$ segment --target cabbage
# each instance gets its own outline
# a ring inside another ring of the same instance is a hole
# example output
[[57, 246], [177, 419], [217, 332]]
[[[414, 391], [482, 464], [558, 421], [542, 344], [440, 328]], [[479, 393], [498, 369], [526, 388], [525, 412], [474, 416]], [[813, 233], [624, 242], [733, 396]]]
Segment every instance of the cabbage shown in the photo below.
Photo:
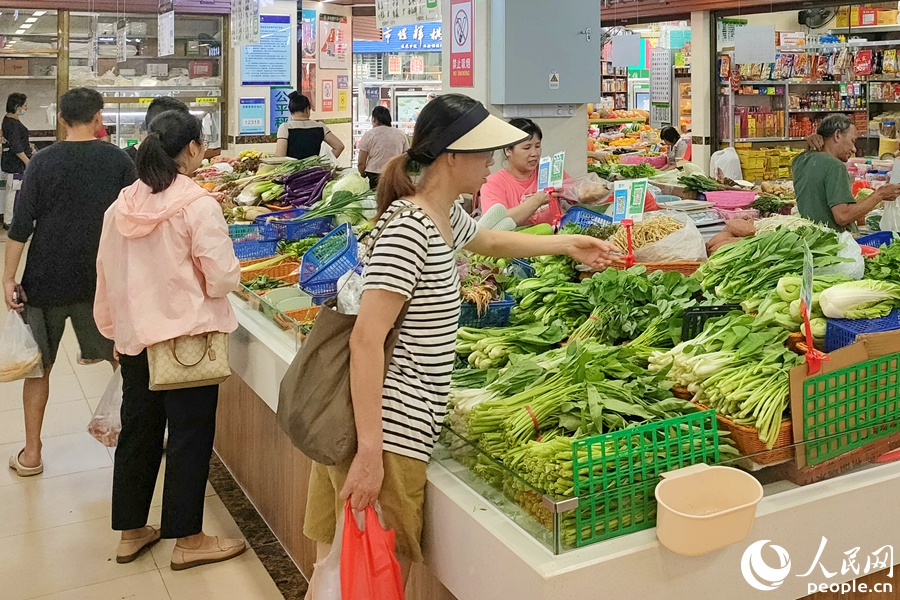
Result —
[[[335, 183], [332, 192], [343, 191], [348, 191], [355, 195], [360, 195], [370, 190], [370, 182], [355, 171], [353, 171], [341, 176]], [[330, 198], [330, 193], [326, 197]]]
[[819, 300], [823, 314], [829, 318], [842, 318], [855, 319], [884, 317], [895, 307], [900, 305], [900, 285], [884, 281], [868, 280], [861, 280], [842, 283], [831, 287], [821, 292]]

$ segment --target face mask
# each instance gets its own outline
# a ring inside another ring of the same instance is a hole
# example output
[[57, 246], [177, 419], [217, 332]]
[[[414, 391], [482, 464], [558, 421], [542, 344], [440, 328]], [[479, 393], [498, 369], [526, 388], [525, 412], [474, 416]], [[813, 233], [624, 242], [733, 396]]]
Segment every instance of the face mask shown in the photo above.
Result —
[[25, 108], [20, 108], [18, 112], [18, 113], [20, 116], [25, 114], [27, 111], [27, 109]]

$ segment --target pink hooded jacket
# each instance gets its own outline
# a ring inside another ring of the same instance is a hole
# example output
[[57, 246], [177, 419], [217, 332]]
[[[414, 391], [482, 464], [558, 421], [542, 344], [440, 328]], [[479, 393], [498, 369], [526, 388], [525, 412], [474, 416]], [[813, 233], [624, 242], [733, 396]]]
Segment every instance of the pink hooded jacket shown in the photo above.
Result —
[[97, 260], [98, 281], [94, 306], [94, 317], [100, 332], [115, 343], [116, 349], [123, 354], [134, 356], [153, 344], [185, 335], [195, 335], [215, 331], [231, 333], [237, 326], [235, 315], [226, 296], [240, 286], [240, 271], [220, 205], [202, 188], [186, 176], [180, 174], [169, 188], [158, 194], [153, 194], [149, 186], [139, 180], [121, 192], [116, 202], [106, 211]]

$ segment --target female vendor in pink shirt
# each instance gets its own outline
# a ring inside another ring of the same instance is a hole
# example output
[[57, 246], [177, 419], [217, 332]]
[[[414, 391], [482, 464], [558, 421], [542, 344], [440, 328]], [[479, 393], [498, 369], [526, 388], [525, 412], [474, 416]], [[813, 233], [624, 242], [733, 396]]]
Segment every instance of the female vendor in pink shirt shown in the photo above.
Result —
[[542, 154], [542, 131], [531, 119], [513, 118], [509, 123], [532, 136], [527, 140], [504, 149], [506, 168], [489, 176], [480, 191], [482, 211], [486, 212], [492, 205], [501, 204], [507, 208], [507, 215], [520, 226], [542, 223], [552, 223], [552, 213], [547, 205], [550, 200], [548, 193], [537, 191], [538, 167]]

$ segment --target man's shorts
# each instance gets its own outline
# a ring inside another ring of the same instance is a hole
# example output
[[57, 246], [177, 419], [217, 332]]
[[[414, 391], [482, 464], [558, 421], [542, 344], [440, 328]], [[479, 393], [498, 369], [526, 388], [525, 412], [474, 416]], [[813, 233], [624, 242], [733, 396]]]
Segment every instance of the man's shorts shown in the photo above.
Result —
[[[398, 553], [416, 562], [422, 562], [421, 536], [423, 527], [425, 490], [427, 479], [427, 463], [422, 461], [384, 451], [384, 477], [379, 498], [385, 525], [396, 532], [396, 548]], [[326, 466], [313, 462], [310, 479], [303, 534], [317, 543], [332, 544], [335, 533], [337, 517], [343, 514], [344, 505], [339, 496], [345, 482], [350, 465], [336, 466]]]
[[60, 343], [65, 330], [66, 320], [70, 318], [79, 344], [82, 359], [86, 361], [113, 360], [114, 343], [100, 334], [93, 317], [93, 304], [89, 302], [70, 305], [41, 308], [26, 304], [23, 316], [26, 323], [30, 325], [33, 335], [42, 355], [42, 363], [45, 370], [53, 366], [56, 360]]

